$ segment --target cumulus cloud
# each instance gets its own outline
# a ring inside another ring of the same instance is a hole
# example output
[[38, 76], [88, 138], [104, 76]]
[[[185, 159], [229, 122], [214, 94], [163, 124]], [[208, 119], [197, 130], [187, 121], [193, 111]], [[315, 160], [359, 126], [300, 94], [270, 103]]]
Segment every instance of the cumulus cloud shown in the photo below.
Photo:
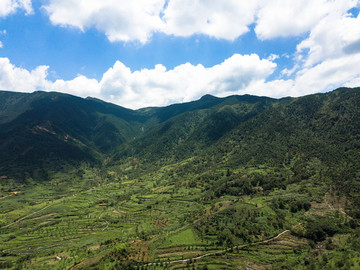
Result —
[[327, 16], [341, 15], [345, 14], [348, 10], [357, 5], [358, 0], [304, 0], [300, 1], [278, 0], [264, 0], [260, 5], [257, 17], [255, 32], [260, 39], [269, 39], [279, 37], [295, 36], [309, 31], [319, 23], [324, 18]]
[[330, 15], [338, 14], [342, 15], [359, 4], [359, 0], [307, 0], [299, 1], [277, 0], [255, 0], [249, 1], [227, 0], [144, 0], [121, 1], [121, 5], [118, 0], [49, 0], [44, 7], [48, 13], [51, 21], [55, 25], [76, 27], [84, 31], [88, 28], [93, 27], [106, 34], [110, 41], [132, 41], [136, 40], [144, 43], [148, 41], [154, 32], [162, 32], [170, 35], [187, 37], [196, 34], [207, 35], [219, 39], [233, 40], [248, 32], [250, 25], [255, 25], [255, 32], [260, 39], [269, 39], [279, 37], [295, 36], [309, 31], [314, 27], [324, 18]]
[[0, 3], [0, 17], [5, 17], [16, 12], [19, 8], [20, 9], [24, 10], [27, 15], [31, 14], [33, 11], [31, 0], [1, 0]]
[[298, 72], [296, 80], [296, 88], [298, 92], [303, 91], [307, 91], [311, 93], [319, 91], [324, 91], [331, 90], [338, 87], [345, 85], [350, 82], [351, 82], [360, 75], [360, 72], [356, 68], [357, 63], [359, 63], [360, 59], [360, 54], [355, 55], [350, 55], [339, 58], [326, 60], [319, 64], [315, 66], [310, 68], [306, 68]]
[[51, 22], [56, 25], [76, 27], [82, 30], [93, 27], [105, 33], [108, 37], [110, 41], [130, 41], [137, 40], [144, 44], [149, 39], [154, 32], [163, 32], [170, 35], [183, 36], [190, 36], [194, 34], [203, 34], [218, 38], [232, 40], [249, 31], [248, 25], [254, 22], [256, 9], [258, 4], [258, 0], [250, 1], [224, 0], [214, 0], [210, 1], [200, 0], [143, 0], [121, 1], [121, 5], [118, 0], [105, 0], [101, 1], [93, 0], [49, 0], [48, 4], [43, 6], [49, 15]]
[[360, 80], [360, 72], [355, 68], [360, 60], [360, 54], [353, 54], [338, 58], [330, 59], [311, 67], [301, 69], [295, 74], [293, 79], [281, 79], [269, 81], [267, 79], [276, 70], [276, 63], [268, 59], [260, 59], [258, 55], [242, 55], [236, 54], [221, 63], [212, 67], [207, 68], [201, 65], [194, 65], [187, 63], [168, 70], [162, 65], [157, 65], [152, 69], [145, 69], [133, 71], [122, 63], [118, 61], [104, 73], [100, 81], [80, 75], [69, 81], [61, 80], [51, 81], [47, 79], [49, 66], [40, 66], [31, 71], [16, 67], [6, 58], [0, 58], [0, 89], [17, 91], [30, 92], [37, 90], [55, 91], [73, 94], [84, 97], [93, 96], [125, 107], [136, 108], [151, 106], [162, 106], [180, 102], [195, 100], [206, 94], [212, 94], [218, 96], [226, 96], [234, 94], [249, 94], [273, 97], [297, 96], [330, 90], [342, 86], [357, 86]]
[[311, 67], [301, 69], [294, 74], [294, 79], [281, 79], [269, 81], [266, 79], [273, 73], [277, 66], [274, 62], [268, 59], [260, 59], [258, 55], [242, 55], [236, 54], [221, 63], [212, 67], [206, 68], [201, 65], [193, 65], [189, 63], [178, 66], [171, 70], [167, 70], [163, 65], [158, 65], [153, 69], [145, 69], [137, 71], [132, 71], [122, 63], [118, 61], [103, 76], [99, 82], [100, 90], [99, 97], [111, 102], [128, 107], [135, 108], [150, 106], [161, 106], [179, 102], [185, 102], [197, 99], [206, 94], [212, 94], [218, 96], [226, 96], [234, 94], [249, 94], [279, 98], [289, 96], [294, 97], [331, 90], [346, 85], [355, 86], [360, 77], [360, 72], [355, 68], [360, 59], [360, 54], [348, 56], [336, 59], [330, 59]]
[[249, 1], [227, 0], [214, 0], [210, 1], [202, 0], [170, 0], [163, 17], [165, 23], [164, 30], [165, 33], [179, 36], [190, 36], [194, 34], [202, 34], [217, 38], [232, 40], [249, 31], [248, 26], [254, 22], [259, 0]]
[[260, 82], [254, 85], [250, 88], [245, 89], [244, 93], [249, 93], [257, 95], [262, 95], [274, 97], [282, 97], [289, 96], [296, 97], [305, 95], [333, 90], [339, 87], [360, 87], [360, 72], [355, 68], [360, 60], [360, 54], [356, 55], [350, 55], [340, 58], [327, 60], [317, 65], [299, 70], [296, 74], [294, 79], [283, 79], [266, 82]]
[[84, 31], [88, 28], [94, 27], [100, 31], [104, 32], [110, 41], [128, 41], [137, 40], [144, 43], [149, 39], [152, 33], [160, 30], [163, 23], [159, 15], [163, 8], [166, 0], [134, 0], [128, 1], [106, 0], [99, 1], [97, 0], [50, 0], [48, 4], [43, 6], [49, 15], [51, 22], [56, 25], [73, 27], [78, 28]]
[[46, 89], [48, 85], [48, 81], [46, 79], [49, 66], [40, 66], [35, 69], [31, 71], [21, 68], [16, 67], [12, 64], [8, 58], [0, 58], [0, 89], [5, 90], [10, 90], [24, 92], [30, 92], [41, 89]]
[[95, 97], [100, 95], [100, 86], [97, 80], [95, 79], [90, 79], [82, 75], [78, 75], [77, 77], [72, 80], [67, 81], [60, 79], [52, 83], [48, 81], [46, 88], [44, 88], [45, 90], [50, 91], [54, 91], [66, 93], [70, 94], [84, 97], [91, 96]]
[[85, 97], [90, 96], [101, 98], [108, 101], [128, 107], [135, 108], [150, 106], [158, 106], [167, 105], [171, 103], [188, 101], [196, 99], [208, 93], [220, 96], [234, 94], [255, 84], [264, 81], [276, 69], [276, 64], [266, 59], [261, 59], [256, 55], [240, 55], [236, 54], [221, 63], [209, 68], [199, 65], [195, 66], [189, 63], [178, 66], [171, 70], [167, 70], [163, 65], [157, 65], [152, 69], [144, 69], [136, 71], [132, 71], [118, 60], [109, 70], [104, 73], [101, 80], [91, 79], [79, 74], [75, 79], [69, 81], [59, 80], [52, 82], [47, 79], [48, 66], [40, 66], [32, 71], [16, 67], [6, 58], [0, 58], [0, 88], [6, 90], [12, 90], [28, 92], [41, 89], [43, 90], [65, 92]]
[[346, 85], [343, 86], [348, 87], [359, 87], [360, 85], [360, 75], [357, 75], [359, 76], [350, 81], [344, 84]]
[[205, 94], [226, 95], [231, 93], [235, 93], [240, 89], [247, 87], [256, 81], [260, 80], [264, 80], [274, 71], [276, 64], [265, 59], [260, 59], [256, 54], [251, 55], [234, 55], [220, 64], [209, 68], [199, 65], [195, 66], [189, 63], [178, 66], [171, 70], [167, 70], [164, 66], [158, 65], [153, 69], [145, 69], [133, 72], [127, 67], [120, 62], [116, 62], [114, 66], [107, 71], [100, 82], [101, 90], [101, 94], [115, 103], [122, 104], [132, 107], [140, 107], [152, 105], [165, 105], [176, 102], [181, 102], [193, 100], [200, 97]]
[[297, 47], [298, 53], [304, 54], [305, 66], [309, 67], [328, 59], [332, 59], [342, 57], [346, 57], [346, 54], [353, 54], [360, 53], [359, 45], [360, 29], [360, 18], [359, 14], [356, 18], [349, 16], [340, 16], [337, 14], [323, 18], [311, 31], [309, 37], [301, 42]]

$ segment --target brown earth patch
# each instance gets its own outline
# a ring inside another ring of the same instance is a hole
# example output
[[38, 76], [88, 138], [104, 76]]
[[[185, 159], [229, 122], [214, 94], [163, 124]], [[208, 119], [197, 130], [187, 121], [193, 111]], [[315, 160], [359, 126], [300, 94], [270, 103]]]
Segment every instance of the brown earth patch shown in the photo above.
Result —
[[169, 225], [170, 224], [168, 220], [169, 219], [164, 218], [166, 219], [156, 220], [153, 222], [153, 225], [156, 227], [160, 229], [165, 227]]
[[272, 269], [272, 266], [270, 265], [260, 265], [252, 261], [246, 261], [245, 260], [244, 265], [247, 270], [261, 270]]
[[333, 211], [338, 211], [342, 213], [343, 215], [348, 216], [344, 210], [346, 206], [349, 202], [345, 197], [341, 197], [337, 196], [331, 194], [331, 192], [327, 192], [324, 197], [324, 201], [320, 203], [316, 202], [311, 202], [311, 209], [305, 213], [306, 215], [311, 214], [315, 214], [320, 216], [324, 216], [329, 214], [328, 210]]
[[14, 191], [9, 193], [11, 194], [0, 198], [0, 200], [5, 199], [14, 195], [16, 195], [20, 193], [20, 191]]
[[145, 241], [140, 240], [136, 240], [131, 242], [131, 251], [129, 255], [129, 260], [133, 259], [133, 260], [141, 262], [142, 261], [149, 261], [151, 260], [150, 253], [150, 249]]
[[100, 245], [95, 245], [91, 246], [87, 249], [92, 251], [100, 249]]
[[62, 252], [58, 254], [55, 256], [59, 256], [58, 257], [63, 259], [64, 258], [70, 258], [70, 257], [66, 252]]
[[121, 210], [115, 210], [113, 211], [112, 212], [112, 213], [117, 214], [127, 214], [128, 212]]
[[331, 210], [335, 210], [340, 211], [343, 215], [348, 216], [345, 211], [346, 205], [351, 203], [345, 198], [347, 197], [339, 196], [335, 195], [328, 192], [328, 193], [325, 194], [324, 201]]
[[38, 125], [33, 128], [33, 133], [37, 134], [36, 133], [36, 131], [43, 131], [49, 133], [53, 135], [57, 135], [56, 134], [54, 131], [50, 131], [50, 130], [42, 126]]

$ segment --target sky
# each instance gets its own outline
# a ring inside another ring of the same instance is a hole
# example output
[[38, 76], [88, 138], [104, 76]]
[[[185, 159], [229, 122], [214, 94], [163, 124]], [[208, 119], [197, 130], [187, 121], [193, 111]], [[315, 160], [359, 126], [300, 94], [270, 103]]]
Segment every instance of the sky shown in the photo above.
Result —
[[162, 106], [195, 100], [206, 94], [211, 94], [219, 97], [248, 94], [278, 98], [289, 96], [297, 97], [309, 94], [329, 91], [342, 86], [351, 87], [360, 86], [360, 0], [130, 0], [0, 0], [0, 89], [19, 92], [52, 91], [67, 93], [82, 97], [94, 97], [132, 109], [153, 106]]

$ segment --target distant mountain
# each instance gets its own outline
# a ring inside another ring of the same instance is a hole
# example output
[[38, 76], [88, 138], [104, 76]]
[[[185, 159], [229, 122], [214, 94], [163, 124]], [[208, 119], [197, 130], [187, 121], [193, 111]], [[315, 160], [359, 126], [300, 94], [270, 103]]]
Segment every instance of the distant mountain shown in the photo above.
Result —
[[129, 155], [134, 156], [138, 156], [151, 162], [158, 159], [177, 160], [193, 155], [198, 150], [205, 149], [215, 143], [226, 134], [243, 123], [248, 121], [257, 115], [273, 107], [281, 101], [274, 99], [247, 95], [243, 96], [232, 96], [225, 98], [218, 98], [208, 95], [197, 101], [181, 104], [173, 105], [163, 108], [158, 108], [155, 113], [157, 119], [159, 119], [159, 123], [146, 133], [142, 134], [136, 139], [125, 144], [120, 149], [113, 159], [120, 159]]
[[60, 170], [66, 165], [75, 165], [81, 162], [88, 162], [95, 165], [101, 165], [105, 159], [113, 163], [123, 162], [130, 158], [137, 158], [143, 163], [169, 163], [192, 157], [218, 156], [217, 161], [226, 165], [277, 162], [300, 155], [310, 158], [318, 158], [325, 162], [359, 161], [360, 133], [360, 88], [348, 89], [342, 88], [326, 94], [319, 94], [296, 98], [274, 99], [247, 95], [222, 98], [207, 95], [196, 101], [168, 106], [131, 110], [92, 98], [84, 99], [60, 93], [36, 92], [29, 94], [6, 92], [0, 92], [0, 175], [13, 175], [19, 178], [33, 175], [40, 170]]
[[[247, 96], [234, 96], [222, 99], [216, 99], [212, 106], [185, 112], [162, 123], [133, 141], [127, 143], [120, 147], [127, 151], [131, 150], [131, 154], [153, 162], [155, 160], [179, 160], [196, 155], [222, 155], [222, 159], [229, 163], [237, 162], [259, 164], [266, 162], [283, 162], [285, 156], [305, 155], [309, 158], [319, 158], [324, 161], [336, 163], [340, 161], [360, 161], [360, 88], [350, 89], [342, 88], [326, 94], [318, 94], [297, 98], [285, 98], [279, 100], [261, 97]], [[120, 150], [115, 159], [125, 155]]]

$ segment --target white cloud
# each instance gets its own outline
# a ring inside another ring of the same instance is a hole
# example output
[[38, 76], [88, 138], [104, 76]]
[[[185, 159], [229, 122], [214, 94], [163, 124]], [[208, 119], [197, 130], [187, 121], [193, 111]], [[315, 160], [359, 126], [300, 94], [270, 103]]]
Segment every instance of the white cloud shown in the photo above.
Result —
[[166, 0], [134, 0], [128, 1], [106, 0], [49, 0], [49, 3], [44, 7], [49, 14], [51, 22], [56, 25], [67, 26], [78, 28], [83, 31], [88, 28], [93, 27], [105, 33], [110, 41], [127, 41], [138, 40], [144, 43], [151, 37], [152, 33], [161, 29], [163, 23], [159, 15], [163, 8]]
[[305, 68], [298, 72], [295, 86], [297, 90], [300, 94], [305, 92], [312, 93], [322, 91], [328, 91], [333, 89], [339, 87], [346, 85], [351, 82], [354, 82], [354, 79], [358, 78], [360, 74], [359, 70], [356, 67], [360, 60], [360, 54], [355, 55], [349, 55], [339, 58], [326, 60], [319, 64], [313, 67], [309, 68]]
[[49, 66], [40, 66], [31, 71], [16, 67], [6, 58], [0, 58], [0, 89], [7, 90], [27, 92], [38, 90], [55, 91], [73, 94], [84, 97], [91, 96], [130, 108], [137, 108], [151, 106], [161, 106], [198, 99], [205, 94], [212, 94], [218, 96], [226, 96], [234, 94], [249, 94], [273, 97], [298, 96], [330, 90], [343, 86], [358, 86], [360, 79], [360, 72], [355, 68], [360, 61], [360, 53], [327, 60], [315, 66], [302, 69], [295, 74], [293, 79], [266, 81], [276, 68], [276, 64], [268, 59], [260, 59], [256, 54], [248, 55], [240, 55], [236, 54], [217, 65], [207, 68], [201, 65], [193, 65], [189, 63], [178, 66], [171, 70], [167, 70], [163, 65], [157, 65], [152, 69], [144, 69], [136, 71], [132, 71], [122, 63], [118, 61], [104, 73], [100, 81], [80, 75], [70, 81], [58, 80], [53, 82], [47, 79]]
[[258, 10], [255, 32], [260, 39], [268, 39], [280, 37], [296, 36], [309, 31], [321, 20], [325, 17], [331, 14], [344, 14], [351, 8], [356, 6], [359, 0], [304, 0], [300, 1], [278, 0], [263, 0]]
[[270, 54], [268, 58], [266, 58], [270, 61], [273, 61], [280, 58], [280, 56], [275, 54]]
[[0, 48], [3, 48], [3, 44], [1, 40], [0, 43]]
[[29, 92], [40, 89], [50, 91], [56, 91], [74, 94], [85, 97], [90, 96], [101, 98], [108, 101], [128, 107], [135, 108], [150, 106], [158, 106], [167, 105], [171, 103], [189, 101], [199, 98], [203, 95], [208, 93], [221, 96], [235, 94], [239, 91], [259, 82], [263, 82], [276, 69], [276, 64], [266, 59], [261, 59], [256, 55], [239, 55], [235, 54], [220, 64], [209, 68], [199, 65], [195, 66], [189, 63], [178, 66], [171, 70], [167, 70], [163, 65], [156, 65], [154, 69], [144, 69], [137, 71], [132, 71], [122, 63], [118, 61], [105, 73], [100, 81], [80, 75], [71, 81], [57, 80], [53, 83], [47, 79], [48, 66], [40, 66], [31, 72], [21, 68], [14, 67], [7, 58], [0, 58], [0, 89]]
[[262, 95], [274, 97], [280, 97], [289, 96], [296, 97], [314, 93], [329, 91], [343, 86], [350, 87], [360, 87], [360, 72], [356, 67], [360, 60], [360, 54], [356, 55], [348, 55], [341, 58], [326, 60], [319, 64], [312, 67], [302, 69], [296, 73], [294, 79], [281, 80], [277, 80], [266, 82], [259, 82], [252, 86], [245, 89], [244, 93], [249, 93], [257, 95]]
[[46, 89], [48, 85], [48, 81], [46, 79], [49, 66], [39, 66], [35, 69], [31, 71], [21, 68], [16, 67], [9, 62], [11, 61], [7, 58], [0, 58], [0, 89], [5, 90], [9, 90], [23, 92], [30, 92], [41, 89]]
[[356, 87], [360, 87], [360, 74], [359, 76], [350, 81], [344, 84], [346, 85], [343, 86], [347, 87], [351, 87], [349, 88]]
[[248, 25], [254, 22], [258, 0], [250, 1], [226, 0], [214, 0], [210, 1], [200, 0], [169, 0], [167, 6], [165, 0], [136, 0], [128, 1], [106, 0], [49, 0], [48, 4], [43, 6], [49, 15], [51, 22], [56, 25], [76, 27], [83, 31], [88, 28], [93, 27], [105, 33], [110, 41], [132, 41], [137, 40], [143, 43], [147, 42], [154, 32], [163, 32], [167, 34], [179, 36], [189, 36], [197, 33], [211, 36], [217, 38], [232, 40], [249, 31]]
[[48, 83], [45, 89], [45, 90], [50, 91], [54, 91], [66, 93], [79, 96], [85, 97], [89, 96], [93, 96], [95, 97], [100, 95], [100, 86], [97, 80], [95, 79], [90, 79], [82, 75], [78, 75], [75, 79], [69, 81], [65, 81], [61, 79], [57, 80], [53, 83], [49, 82]]
[[162, 32], [170, 35], [187, 37], [196, 34], [207, 35], [219, 39], [233, 40], [249, 31], [249, 26], [254, 24], [257, 36], [261, 39], [268, 39], [280, 37], [296, 36], [307, 32], [314, 28], [326, 16], [343, 15], [350, 9], [359, 5], [359, 0], [304, 0], [300, 1], [278, 0], [254, 0], [250, 1], [226, 0], [139, 0], [126, 1], [109, 0], [49, 0], [45, 7], [53, 24], [78, 28], [84, 31], [89, 28], [93, 27], [106, 34], [110, 41], [132, 41], [136, 40], [144, 43], [148, 41], [154, 32]]
[[171, 34], [178, 36], [190, 36], [194, 34], [203, 34], [220, 39], [233, 40], [245, 33], [249, 31], [248, 26], [254, 22], [259, 0], [246, 1], [230, 0], [214, 0], [210, 1], [204, 0], [170, 0], [163, 17], [165, 22], [164, 33]]
[[34, 12], [33, 11], [31, 0], [1, 0], [0, 3], [0, 17], [5, 17], [16, 12], [19, 8], [20, 9], [24, 10], [27, 15], [28, 15]]
[[208, 93], [222, 96], [237, 92], [241, 89], [245, 88], [257, 81], [263, 81], [274, 71], [276, 64], [265, 59], [260, 59], [256, 54], [251, 55], [234, 55], [220, 64], [209, 68], [199, 65], [195, 66], [189, 63], [178, 66], [171, 70], [167, 70], [164, 66], [158, 65], [153, 69], [145, 69], [133, 72], [120, 62], [116, 62], [114, 66], [106, 72], [100, 82], [101, 90], [101, 95], [105, 98], [115, 103], [134, 108], [142, 107], [151, 105], [154, 106], [167, 105], [171, 103], [189, 101], [199, 98], [203, 95]]
[[354, 54], [360, 52], [360, 44], [358, 44], [360, 39], [360, 16], [356, 17], [333, 15], [325, 18], [318, 23], [311, 32], [308, 38], [300, 43], [297, 47], [298, 53], [305, 53], [305, 66], [308, 67], [328, 59], [343, 57], [347, 54]]

